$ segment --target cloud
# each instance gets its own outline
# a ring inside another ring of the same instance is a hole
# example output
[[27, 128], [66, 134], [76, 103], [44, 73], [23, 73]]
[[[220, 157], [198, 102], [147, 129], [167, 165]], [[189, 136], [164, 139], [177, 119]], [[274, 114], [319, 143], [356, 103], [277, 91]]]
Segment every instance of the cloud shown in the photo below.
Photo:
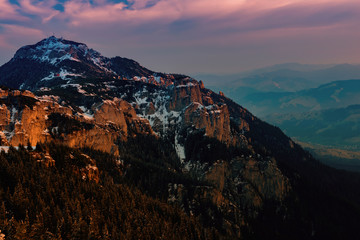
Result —
[[[180, 26], [176, 23], [193, 21], [199, 27], [211, 30], [223, 29], [246, 31], [274, 28], [303, 27], [318, 25], [326, 25], [341, 22], [359, 13], [360, 6], [356, 0], [316, 0], [305, 3], [301, 0], [221, 0], [134, 0], [125, 1], [91, 0], [71, 0], [65, 1], [49, 0], [45, 1], [23, 0], [18, 0], [18, 5], [11, 4], [7, 1], [0, 0], [0, 19], [14, 20], [18, 19], [29, 20], [29, 16], [41, 19], [41, 23], [47, 23], [52, 20], [61, 21], [69, 27], [96, 27], [105, 24], [115, 24], [125, 28], [153, 24], [161, 26], [167, 25], [171, 31], [171, 26]], [[56, 5], [58, 10], [61, 4], [61, 11], [54, 9]]]
[[252, 19], [246, 24], [242, 24], [242, 29], [254, 29], [252, 30], [287, 28], [304, 28], [309, 27], [311, 28], [319, 26], [327, 26], [346, 22], [352, 20], [359, 15], [360, 11], [358, 3], [349, 3], [348, 5], [340, 4], [335, 2], [324, 5], [317, 3], [310, 4], [311, 6], [303, 4], [288, 5], [281, 7], [265, 11], [260, 15]]
[[44, 31], [34, 28], [17, 25], [11, 24], [0, 24], [0, 30], [1, 28], [0, 37], [0, 65], [10, 60], [10, 59], [14, 54], [17, 49], [22, 46], [35, 43], [47, 36], [42, 32]]
[[271, 1], [259, 0], [195, 0], [136, 0], [115, 3], [104, 0], [93, 1], [93, 5], [87, 0], [72, 0], [64, 3], [64, 12], [60, 14], [57, 10], [55, 15], [50, 14], [48, 18], [56, 18], [63, 21], [71, 28], [92, 28], [109, 26], [124, 29], [143, 30], [147, 27], [152, 29], [157, 28], [162, 30], [167, 29], [167, 33], [177, 34], [176, 30], [187, 31], [196, 35], [196, 31], [204, 33], [220, 33], [225, 34], [235, 32], [245, 32], [284, 28], [301, 28], [331, 25], [342, 23], [349, 21], [360, 16], [360, 6], [356, 0], [336, 0], [332, 1], [320, 0], [305, 3], [299, 0], [275, 0]]
[[59, 2], [56, 0], [36, 1], [32, 0], [18, 0], [20, 11], [25, 14], [30, 14], [41, 19], [42, 23], [45, 23], [49, 21], [61, 12], [53, 8]]
[[[351, 36], [347, 47], [354, 46], [360, 32], [357, 26], [360, 19], [360, 6], [357, 0], [315, 0], [311, 1], [295, 0], [137, 0], [17, 0], [18, 4], [12, 4], [5, 0], [0, 0], [0, 23], [4, 28], [0, 33], [0, 57], [4, 56], [3, 52], [8, 50], [9, 46], [19, 46], [34, 42], [54, 32], [58, 35], [78, 41], [85, 42], [106, 54], [127, 56], [136, 58], [140, 61], [145, 54], [159, 57], [158, 64], [164, 64], [164, 69], [158, 70], [166, 70], [171, 63], [171, 59], [177, 58], [186, 60], [188, 54], [192, 58], [198, 58], [198, 62], [205, 58], [209, 59], [212, 52], [218, 55], [219, 62], [224, 61], [227, 66], [236, 63], [228, 63], [226, 56], [245, 53], [261, 57], [261, 49], [269, 54], [278, 51], [280, 58], [288, 60], [289, 53], [283, 51], [280, 43], [288, 45], [287, 51], [293, 47], [299, 48], [299, 54], [307, 49], [306, 44], [320, 44], [318, 48], [324, 49], [329, 46], [333, 46], [333, 41], [340, 38], [336, 33], [341, 32], [343, 36]], [[318, 39], [318, 32], [326, 36], [321, 45]], [[252, 63], [263, 61], [254, 57]], [[345, 45], [338, 47], [346, 52]], [[185, 66], [195, 68], [195, 64]], [[216, 59], [211, 66], [216, 66]], [[182, 65], [173, 63], [175, 67]], [[295, 39], [302, 39], [303, 43]]]
[[24, 21], [28, 19], [27, 18], [18, 13], [17, 10], [20, 8], [16, 5], [12, 4], [9, 2], [5, 0], [0, 0], [0, 22], [20, 21]]
[[34, 42], [46, 36], [43, 32], [43, 31], [33, 28], [10, 24], [0, 24], [0, 26], [2, 29], [0, 37], [0, 47], [7, 48], [12, 48], [27, 44], [30, 42]]

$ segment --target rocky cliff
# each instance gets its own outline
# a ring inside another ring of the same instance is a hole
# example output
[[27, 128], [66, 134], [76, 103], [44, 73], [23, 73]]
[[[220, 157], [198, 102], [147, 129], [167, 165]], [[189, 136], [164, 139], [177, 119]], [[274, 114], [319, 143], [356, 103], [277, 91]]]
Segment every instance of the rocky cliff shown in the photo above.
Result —
[[148, 134], [153, 134], [153, 133], [148, 121], [137, 116], [134, 109], [129, 103], [115, 99], [112, 101], [106, 100], [99, 104], [94, 110], [94, 115], [85, 114], [80, 108], [78, 112], [69, 106], [64, 106], [59, 103], [59, 97], [55, 96], [45, 96], [37, 97], [29, 91], [9, 90], [1, 90], [0, 124], [2, 145], [29, 145], [34, 146], [38, 143], [44, 143], [54, 141], [61, 142], [71, 147], [87, 147], [112, 153], [117, 154], [118, 152], [115, 142], [121, 139], [127, 139], [129, 132], [128, 128], [137, 133]]
[[[155, 182], [165, 176], [172, 176], [151, 186], [156, 189], [143, 189], [155, 195], [163, 190], [159, 185], [166, 185], [166, 196], [162, 196], [168, 203], [175, 204], [188, 214], [197, 216], [206, 225], [213, 226], [225, 236], [232, 238], [240, 238], [244, 236], [244, 228], [249, 229], [250, 224], [261, 215], [270, 203], [271, 209], [278, 212], [282, 222], [288, 215], [285, 204], [288, 199], [294, 196], [294, 185], [299, 177], [293, 167], [313, 161], [312, 157], [293, 142], [278, 129], [265, 123], [221, 93], [217, 94], [206, 88], [203, 83], [185, 75], [157, 73], [141, 66], [134, 61], [118, 57], [111, 59], [104, 57], [99, 53], [86, 47], [86, 45], [52, 37], [20, 49], [12, 60], [0, 68], [0, 83], [9, 87], [28, 89], [33, 91], [2, 88], [0, 92], [0, 133], [2, 146], [34, 145], [38, 143], [61, 143], [74, 148], [89, 148], [106, 152], [116, 156], [121, 165], [122, 176], [112, 176], [116, 179], [120, 177], [130, 178], [134, 181], [142, 178], [137, 171], [146, 167], [142, 174], [151, 176], [136, 185], [140, 186], [153, 178]], [[99, 183], [99, 162], [95, 163], [90, 158], [78, 172], [82, 177]], [[151, 137], [131, 146], [135, 149], [130, 153], [120, 148], [145, 135]], [[28, 74], [33, 67], [34, 75]], [[161, 172], [155, 177], [150, 174]]]

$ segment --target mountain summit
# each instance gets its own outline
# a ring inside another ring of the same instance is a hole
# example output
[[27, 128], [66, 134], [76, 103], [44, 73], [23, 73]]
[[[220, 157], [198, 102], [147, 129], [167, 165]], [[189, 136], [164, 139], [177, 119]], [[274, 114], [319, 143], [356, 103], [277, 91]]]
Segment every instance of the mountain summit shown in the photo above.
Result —
[[32, 45], [24, 46], [18, 50], [12, 60], [0, 68], [0, 81], [5, 85], [14, 88], [33, 90], [45, 85], [49, 85], [49, 83], [45, 84], [44, 81], [59, 80], [69, 80], [75, 78], [98, 78], [111, 76], [131, 78], [136, 75], [141, 77], [145, 75], [152, 75], [153, 72], [141, 66], [135, 61], [125, 58], [118, 57], [112, 58], [103, 57], [99, 52], [87, 47], [87, 45], [52, 36]]
[[14, 59], [21, 59], [25, 58], [30, 59], [37, 60], [41, 62], [47, 62], [53, 65], [57, 65], [65, 60], [78, 61], [76, 62], [85, 61], [92, 62], [96, 65], [100, 62], [105, 59], [101, 54], [89, 48], [84, 44], [66, 40], [52, 36], [37, 43], [38, 44], [25, 46], [19, 49], [15, 54]]

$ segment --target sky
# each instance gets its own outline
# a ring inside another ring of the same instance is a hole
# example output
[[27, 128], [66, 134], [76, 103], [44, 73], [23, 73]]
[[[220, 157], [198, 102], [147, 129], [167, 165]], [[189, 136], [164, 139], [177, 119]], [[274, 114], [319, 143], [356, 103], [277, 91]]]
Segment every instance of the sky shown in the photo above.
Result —
[[280, 63], [293, 62], [313, 64], [360, 63], [360, 0], [187, 0], [0, 0], [0, 66], [10, 60], [19, 47], [32, 44], [52, 35], [84, 43], [108, 57], [118, 56], [132, 58], [144, 66], [153, 70], [162, 72], [192, 74], [204, 73], [229, 74]]

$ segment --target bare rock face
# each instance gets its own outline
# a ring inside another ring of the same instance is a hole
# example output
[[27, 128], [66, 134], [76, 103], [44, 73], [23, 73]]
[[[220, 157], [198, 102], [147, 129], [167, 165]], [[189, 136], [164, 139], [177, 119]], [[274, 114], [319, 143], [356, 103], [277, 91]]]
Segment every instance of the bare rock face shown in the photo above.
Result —
[[74, 110], [58, 103], [58, 97], [49, 96], [37, 97], [29, 91], [16, 91], [1, 90], [0, 115], [0, 134], [2, 145], [10, 145], [17, 146], [21, 144], [26, 146], [29, 142], [33, 147], [39, 142], [57, 141], [72, 147], [88, 147], [99, 150], [118, 155], [118, 149], [115, 143], [119, 138], [123, 140], [127, 138], [130, 132], [132, 135], [137, 133], [150, 134], [154, 134], [148, 121], [137, 116], [134, 108], [128, 102], [115, 98], [113, 101], [105, 100], [95, 111], [92, 118], [78, 116]]
[[21, 92], [16, 90], [12, 92], [8, 92], [8, 95], [4, 95], [2, 99], [7, 101], [7, 105], [3, 104], [0, 110], [0, 119], [1, 129], [6, 137], [6, 141], [10, 144], [16, 146], [20, 144], [26, 145], [29, 141], [32, 146], [35, 146], [37, 142], [45, 142], [49, 140], [50, 135], [47, 128], [48, 124], [47, 123], [48, 117], [51, 113], [72, 114], [72, 111], [68, 108], [63, 107], [54, 101], [44, 98], [33, 98], [34, 95], [27, 91]]
[[281, 201], [285, 198], [291, 189], [289, 180], [283, 175], [277, 166], [274, 159], [262, 159], [258, 157], [240, 157], [235, 159], [234, 159], [229, 163], [225, 161], [218, 161], [206, 172], [205, 179], [210, 182], [211, 182], [222, 192], [224, 188], [229, 189], [234, 189], [234, 192], [237, 192], [245, 205], [252, 207], [261, 207], [264, 199], [271, 199]]
[[0, 116], [1, 130], [4, 131], [6, 127], [7, 126], [9, 125], [11, 117], [10, 111], [5, 104], [2, 104], [0, 107]]
[[[121, 136], [123, 140], [130, 134], [138, 133], [147, 134], [153, 134], [153, 131], [148, 120], [138, 117], [134, 108], [126, 101], [115, 98], [113, 101], [105, 100], [100, 108], [94, 113], [94, 117], [95, 123], [102, 124], [102, 125], [111, 124], [115, 126], [121, 130]], [[118, 138], [118, 134], [114, 133], [116, 134]]]
[[173, 90], [172, 91], [171, 101], [169, 105], [169, 109], [171, 110], [180, 111], [182, 110], [190, 104], [196, 102], [202, 104], [202, 97], [199, 85], [197, 82], [186, 82], [183, 84], [175, 86]]
[[124, 114], [124, 112], [120, 106], [122, 101], [116, 99], [113, 101], [107, 100], [103, 102], [102, 106], [94, 113], [94, 121], [100, 124], [107, 124], [112, 123], [117, 126], [121, 128], [125, 135], [127, 135], [127, 126]]
[[88, 147], [113, 154], [117, 157], [119, 154], [118, 149], [115, 143], [119, 136], [119, 132], [110, 129], [95, 125], [93, 129], [88, 130], [84, 129], [67, 134], [63, 136], [63, 140], [62, 142], [71, 147], [80, 148], [84, 147]]
[[30, 153], [34, 160], [35, 160], [40, 164], [45, 167], [49, 168], [50, 167], [54, 167], [55, 165], [55, 161], [50, 155], [48, 152], [42, 153], [44, 152], [30, 152]]
[[200, 80], [199, 83], [200, 88], [203, 89], [205, 88], [203, 81]]
[[230, 175], [230, 171], [228, 162], [220, 161], [216, 163], [215, 163], [211, 169], [206, 173], [205, 178], [206, 180], [210, 182], [215, 186], [216, 186], [218, 190], [223, 191], [225, 186], [226, 180]]
[[93, 181], [97, 183], [98, 183], [100, 179], [100, 175], [98, 167], [96, 165], [96, 161], [91, 158], [88, 155], [84, 154], [80, 154], [86, 159], [87, 163], [86, 166], [80, 169], [80, 172], [83, 180]]
[[206, 136], [213, 137], [223, 142], [231, 142], [230, 123], [230, 115], [228, 109], [226, 105], [213, 105], [206, 107], [196, 102], [191, 103], [185, 110], [184, 115], [184, 124], [191, 125], [195, 126], [198, 129], [205, 129]]
[[88, 129], [79, 129], [63, 136], [65, 142], [72, 147], [90, 147], [94, 149], [104, 151], [118, 156], [118, 148], [115, 143], [118, 139], [126, 140], [128, 136], [138, 133], [145, 134], [154, 134], [148, 120], [137, 117], [135, 110], [128, 102], [115, 98], [113, 101], [105, 100], [97, 110], [95, 111], [93, 119], [88, 120], [80, 119], [80, 120], [93, 125]]

